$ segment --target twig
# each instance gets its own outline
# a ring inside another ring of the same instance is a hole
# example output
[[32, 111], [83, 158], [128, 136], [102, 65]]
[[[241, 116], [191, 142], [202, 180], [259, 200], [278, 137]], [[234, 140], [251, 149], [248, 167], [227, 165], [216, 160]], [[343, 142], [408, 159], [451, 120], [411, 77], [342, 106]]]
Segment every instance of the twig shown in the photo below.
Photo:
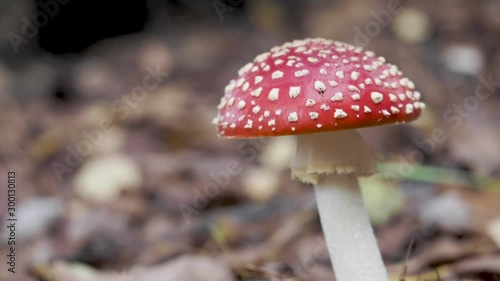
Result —
[[407, 265], [414, 243], [414, 239], [411, 239], [406, 252], [404, 261], [401, 274], [399, 280], [401, 281], [405, 281], [406, 275], [407, 275], [408, 263]]
[[440, 275], [438, 269], [436, 268], [434, 268], [434, 270], [436, 274], [437, 280], [440, 281], [441, 281]]
[[223, 234], [220, 230], [217, 223], [215, 223], [208, 229], [212, 237], [216, 243], [226, 255], [230, 257], [232, 265], [231, 265], [240, 276], [245, 277], [249, 276], [249, 272], [248, 272], [247, 268], [243, 262], [238, 256], [234, 254]]

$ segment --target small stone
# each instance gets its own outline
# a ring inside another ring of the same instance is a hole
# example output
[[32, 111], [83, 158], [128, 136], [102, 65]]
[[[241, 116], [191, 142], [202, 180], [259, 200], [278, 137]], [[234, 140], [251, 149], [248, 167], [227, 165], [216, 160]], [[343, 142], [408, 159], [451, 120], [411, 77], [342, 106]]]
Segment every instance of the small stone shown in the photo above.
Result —
[[138, 188], [142, 182], [142, 176], [139, 168], [137, 164], [125, 155], [115, 154], [116, 155], [105, 156], [89, 160], [88, 162], [84, 163], [74, 180], [75, 192], [81, 197], [87, 200], [103, 203], [109, 202], [115, 199], [123, 191]]

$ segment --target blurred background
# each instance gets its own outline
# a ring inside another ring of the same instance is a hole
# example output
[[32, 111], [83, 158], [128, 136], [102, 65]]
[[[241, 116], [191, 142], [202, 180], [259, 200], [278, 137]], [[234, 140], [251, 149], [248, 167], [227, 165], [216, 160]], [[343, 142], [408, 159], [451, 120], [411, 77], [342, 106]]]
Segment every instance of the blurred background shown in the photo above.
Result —
[[[210, 1], [180, 0], [105, 1], [89, 0], [0, 0], [0, 216], [2, 223], [0, 246], [0, 280], [144, 281], [152, 280], [333, 280], [311, 187], [290, 180], [288, 165], [294, 149], [294, 139], [221, 140], [211, 122], [225, 85], [245, 63], [274, 46], [295, 39], [322, 37], [346, 42], [371, 50], [395, 64], [416, 84], [427, 106], [421, 119], [411, 124], [360, 130], [367, 141], [383, 158], [378, 175], [362, 179], [366, 203], [392, 280], [398, 280], [404, 266], [407, 270], [404, 280], [500, 280], [500, 2], [495, 0], [391, 1], [214, 0]], [[9, 272], [7, 171], [16, 172], [16, 274]]]

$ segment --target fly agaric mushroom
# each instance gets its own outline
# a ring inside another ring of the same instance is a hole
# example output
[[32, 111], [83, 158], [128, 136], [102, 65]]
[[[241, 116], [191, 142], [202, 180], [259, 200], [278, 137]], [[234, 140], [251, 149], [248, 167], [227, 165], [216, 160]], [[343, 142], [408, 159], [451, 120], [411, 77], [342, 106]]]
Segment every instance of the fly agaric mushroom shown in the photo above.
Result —
[[219, 136], [226, 138], [249, 138], [291, 135], [297, 135], [297, 146], [295, 158], [291, 164], [292, 177], [314, 185], [320, 219], [337, 280], [376, 281], [388, 281], [387, 275], [367, 213], [364, 207], [357, 177], [370, 175], [376, 172], [375, 157], [358, 133], [353, 129], [365, 127], [408, 122], [417, 119], [425, 105], [420, 100], [420, 93], [414, 90], [414, 84], [394, 65], [387, 63], [383, 57], [376, 57], [374, 53], [345, 43], [321, 39], [306, 39], [291, 42], [272, 48], [270, 52], [263, 53], [239, 70], [239, 77], [229, 83], [218, 107], [219, 113], [213, 122], [218, 126]]

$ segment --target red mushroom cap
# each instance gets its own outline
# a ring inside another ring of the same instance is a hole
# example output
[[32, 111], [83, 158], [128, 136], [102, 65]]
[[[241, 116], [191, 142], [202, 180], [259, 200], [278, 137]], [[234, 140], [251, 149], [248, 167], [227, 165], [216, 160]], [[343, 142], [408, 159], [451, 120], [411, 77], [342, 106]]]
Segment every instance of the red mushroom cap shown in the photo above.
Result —
[[420, 101], [420, 93], [414, 90], [414, 83], [403, 76], [396, 66], [385, 62], [384, 57], [376, 57], [374, 53], [345, 43], [322, 39], [305, 39], [296, 41], [272, 48], [270, 52], [263, 53], [239, 70], [238, 78], [230, 81], [218, 107], [219, 113], [214, 122], [218, 127], [220, 137], [248, 138], [312, 133], [350, 129], [388, 124], [409, 122], [418, 118], [425, 104]]

